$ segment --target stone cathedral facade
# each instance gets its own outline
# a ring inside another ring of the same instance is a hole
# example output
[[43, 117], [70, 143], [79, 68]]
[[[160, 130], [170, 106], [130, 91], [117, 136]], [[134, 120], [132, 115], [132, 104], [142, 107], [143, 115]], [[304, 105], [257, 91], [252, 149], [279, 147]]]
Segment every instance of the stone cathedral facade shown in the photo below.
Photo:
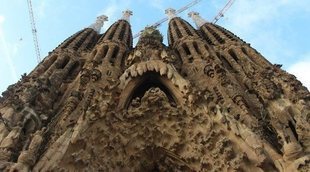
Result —
[[198, 27], [193, 27], [185, 20], [175, 15], [174, 10], [169, 9], [165, 11], [169, 17], [168, 38], [168, 45], [163, 45], [163, 37], [156, 28], [146, 27], [141, 34], [135, 47], [133, 47], [133, 38], [129, 21], [130, 11], [123, 12], [123, 17], [110, 26], [106, 32], [100, 35], [100, 29], [108, 17], [100, 16], [94, 24], [78, 32], [67, 39], [51, 52], [31, 73], [23, 76], [16, 84], [9, 86], [0, 99], [0, 171], [164, 171], [278, 171], [285, 172], [310, 170], [310, 95], [308, 90], [292, 75], [281, 69], [279, 65], [273, 65], [251, 46], [229, 31], [220, 26], [205, 21], [195, 11], [189, 14]]

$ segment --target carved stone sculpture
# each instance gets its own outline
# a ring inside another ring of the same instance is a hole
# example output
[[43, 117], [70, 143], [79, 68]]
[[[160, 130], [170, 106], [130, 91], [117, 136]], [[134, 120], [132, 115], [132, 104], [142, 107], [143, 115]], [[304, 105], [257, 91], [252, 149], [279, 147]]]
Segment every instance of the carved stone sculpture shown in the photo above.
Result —
[[108, 17], [100, 16], [97, 22], [71, 36], [50, 53], [34, 70], [6, 90], [0, 98], [0, 171], [129, 171], [279, 171], [283, 172], [300, 171], [310, 171], [310, 95], [308, 90], [293, 76], [280, 69], [278, 65], [273, 65], [248, 44], [226, 29], [202, 19], [196, 11], [190, 13], [198, 28], [194, 28], [185, 20], [177, 16], [175, 9], [168, 9], [169, 20], [168, 29], [168, 45], [163, 44], [163, 35], [154, 27], [146, 27], [141, 33], [137, 44], [133, 47], [133, 38], [129, 21], [132, 12], [128, 10], [123, 12], [123, 17], [111, 25], [105, 33], [99, 34], [100, 28]]

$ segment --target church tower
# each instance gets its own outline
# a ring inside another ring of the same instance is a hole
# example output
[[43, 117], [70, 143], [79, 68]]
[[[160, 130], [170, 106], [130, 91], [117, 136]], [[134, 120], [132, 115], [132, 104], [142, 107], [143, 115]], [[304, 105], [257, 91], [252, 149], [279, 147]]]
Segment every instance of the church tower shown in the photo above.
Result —
[[285, 172], [310, 170], [310, 95], [308, 90], [292, 75], [284, 71], [277, 65], [272, 64], [246, 42], [221, 26], [206, 21], [196, 12], [189, 13], [196, 26], [177, 16], [175, 9], [167, 9], [166, 13], [169, 19], [168, 28], [168, 45], [163, 44], [163, 35], [154, 27], [146, 27], [134, 47], [130, 22], [131, 10], [124, 11], [122, 18], [111, 25], [104, 33], [100, 34], [101, 28], [108, 17], [103, 15], [98, 17], [95, 23], [71, 36], [52, 51], [31, 73], [23, 76], [16, 84], [9, 86], [0, 99], [0, 171], [164, 171], [278, 171]]

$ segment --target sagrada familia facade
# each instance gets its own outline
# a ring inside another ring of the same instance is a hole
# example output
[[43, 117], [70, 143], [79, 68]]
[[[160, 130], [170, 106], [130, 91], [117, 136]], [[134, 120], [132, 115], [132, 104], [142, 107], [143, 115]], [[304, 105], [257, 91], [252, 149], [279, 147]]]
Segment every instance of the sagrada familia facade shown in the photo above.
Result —
[[272, 64], [246, 42], [224, 28], [206, 21], [195, 12], [188, 13], [196, 25], [196, 29], [183, 19], [175, 15], [175, 10], [169, 8], [166, 12], [169, 18], [168, 37], [168, 45], [164, 45], [161, 33], [153, 27], [145, 27], [135, 47], [133, 47], [133, 38], [129, 21], [130, 11], [124, 11], [121, 19], [112, 24], [104, 34], [99, 33], [107, 16], [100, 16], [95, 23], [71, 36], [56, 48], [28, 75], [24, 75], [16, 84], [9, 86], [0, 99], [0, 171], [22, 172], [31, 171], [190, 171], [275, 171], [286, 172], [310, 170], [310, 95], [308, 90], [292, 75], [282, 70], [280, 65]]

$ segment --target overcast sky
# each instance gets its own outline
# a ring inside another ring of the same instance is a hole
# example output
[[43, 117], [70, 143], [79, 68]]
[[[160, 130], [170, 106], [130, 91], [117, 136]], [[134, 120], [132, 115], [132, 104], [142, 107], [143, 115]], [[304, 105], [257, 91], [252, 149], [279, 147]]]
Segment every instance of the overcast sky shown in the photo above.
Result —
[[[283, 64], [283, 68], [296, 75], [298, 79], [302, 81], [310, 89], [310, 38], [309, 34], [310, 28], [310, 0], [236, 0], [234, 4], [220, 20], [218, 24], [230, 30], [249, 43], [262, 54], [272, 63]], [[103, 14], [107, 15], [109, 20], [101, 31], [104, 31], [114, 22], [121, 17], [121, 11], [127, 9], [131, 9], [134, 14], [131, 19], [132, 29], [134, 33], [155, 22], [165, 17], [164, 10], [169, 7], [178, 9], [190, 2], [190, 0], [80, 0], [32, 0], [42, 58], [43, 58], [66, 38], [94, 22], [96, 16]], [[15, 83], [23, 73], [29, 73], [37, 64], [32, 37], [27, 4], [26, 0], [0, 0], [0, 92], [4, 91], [8, 85]], [[179, 15], [192, 23], [192, 21], [187, 17], [187, 13], [191, 11], [199, 12], [205, 19], [212, 21], [214, 17], [225, 4], [228, 0], [203, 0], [199, 4], [186, 11]], [[166, 40], [167, 28], [167, 22], [159, 28]]]

